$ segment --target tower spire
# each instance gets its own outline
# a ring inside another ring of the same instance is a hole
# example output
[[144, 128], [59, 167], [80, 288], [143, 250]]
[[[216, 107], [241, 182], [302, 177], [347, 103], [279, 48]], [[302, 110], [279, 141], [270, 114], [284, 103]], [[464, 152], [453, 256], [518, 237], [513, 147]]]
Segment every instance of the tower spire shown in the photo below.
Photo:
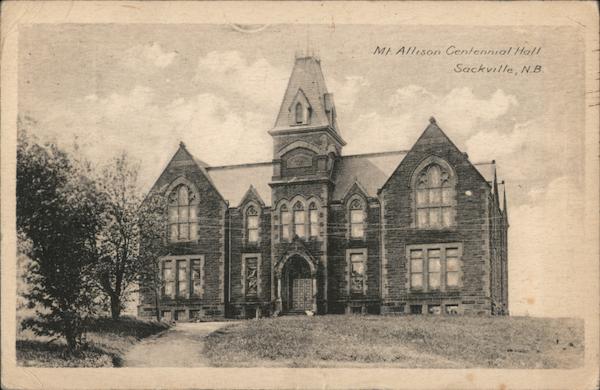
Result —
[[494, 170], [493, 189], [495, 202], [497, 207], [499, 208], [499, 196], [498, 189], [497, 172], [496, 167], [495, 160], [492, 160], [492, 162], [494, 166]]
[[346, 143], [341, 137], [336, 118], [336, 113], [333, 95], [327, 89], [320, 61], [316, 58], [311, 56], [295, 57], [295, 63], [273, 128], [269, 134], [273, 134], [281, 131], [294, 132], [308, 129], [313, 130], [322, 130], [330, 134], [342, 147]]
[[508, 227], [508, 215], [507, 204], [506, 189], [506, 185], [504, 185], [503, 194], [503, 212], [505, 224], [506, 227]]

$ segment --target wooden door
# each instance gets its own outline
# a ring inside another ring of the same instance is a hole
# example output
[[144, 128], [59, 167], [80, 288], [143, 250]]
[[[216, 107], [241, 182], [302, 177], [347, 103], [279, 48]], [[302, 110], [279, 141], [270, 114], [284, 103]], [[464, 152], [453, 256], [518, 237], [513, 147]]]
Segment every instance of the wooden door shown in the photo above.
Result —
[[308, 278], [297, 278], [293, 279], [292, 288], [292, 310], [312, 310], [312, 280]]

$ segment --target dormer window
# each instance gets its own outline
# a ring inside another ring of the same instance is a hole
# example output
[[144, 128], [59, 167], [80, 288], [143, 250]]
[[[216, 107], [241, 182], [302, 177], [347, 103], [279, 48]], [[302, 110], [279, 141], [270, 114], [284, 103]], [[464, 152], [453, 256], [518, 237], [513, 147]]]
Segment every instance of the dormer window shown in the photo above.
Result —
[[301, 103], [298, 102], [295, 107], [295, 120], [296, 124], [303, 124], [304, 122], [304, 110]]
[[259, 219], [258, 213], [254, 207], [250, 206], [246, 212], [246, 219], [247, 239], [249, 243], [257, 243], [259, 238], [259, 224], [258, 217]]
[[354, 199], [350, 205], [350, 237], [353, 239], [364, 238], [364, 226], [365, 214], [362, 202], [358, 199]]
[[289, 124], [293, 126], [298, 125], [307, 125], [310, 123], [311, 111], [311, 105], [308, 100], [306, 96], [302, 90], [299, 90], [288, 108], [289, 112]]

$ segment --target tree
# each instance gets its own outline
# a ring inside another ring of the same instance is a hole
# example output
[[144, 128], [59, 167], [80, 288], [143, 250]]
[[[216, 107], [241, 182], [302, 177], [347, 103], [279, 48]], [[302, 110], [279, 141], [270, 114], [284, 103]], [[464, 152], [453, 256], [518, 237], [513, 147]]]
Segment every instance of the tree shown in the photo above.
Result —
[[151, 192], [143, 202], [140, 211], [139, 225], [140, 237], [140, 295], [142, 300], [152, 300], [155, 306], [155, 311], [156, 319], [160, 322], [160, 297], [163, 286], [163, 281], [161, 275], [161, 257], [167, 255], [166, 243], [166, 219], [167, 203], [165, 198], [161, 193]]
[[95, 267], [99, 286], [110, 302], [111, 315], [113, 319], [119, 318], [120, 314], [129, 295], [138, 278], [141, 268], [139, 252], [140, 234], [139, 230], [141, 198], [137, 190], [137, 183], [138, 167], [130, 162], [126, 153], [122, 153], [111, 162], [103, 171], [98, 183], [104, 206], [102, 216], [103, 226], [98, 237], [98, 262]]
[[[92, 271], [96, 255], [96, 237], [100, 227], [99, 215], [101, 204], [93, 182], [83, 174], [85, 169], [74, 164], [66, 153], [53, 144], [41, 145], [29, 139], [25, 130], [21, 128], [19, 132], [17, 151], [16, 208], [18, 237], [26, 237], [30, 245], [19, 246], [30, 259], [27, 278], [30, 290], [25, 294], [31, 305], [36, 307], [36, 317], [25, 320], [22, 326], [30, 328], [38, 335], [64, 336], [71, 351], [79, 346], [87, 319], [95, 313], [97, 307], [95, 283]], [[20, 120], [19, 127], [24, 125]]]

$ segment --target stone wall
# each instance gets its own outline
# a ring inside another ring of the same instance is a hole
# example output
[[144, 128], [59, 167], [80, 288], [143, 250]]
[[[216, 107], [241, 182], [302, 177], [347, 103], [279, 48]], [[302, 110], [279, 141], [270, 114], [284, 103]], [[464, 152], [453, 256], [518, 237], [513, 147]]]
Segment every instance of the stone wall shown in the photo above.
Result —
[[[458, 305], [461, 312], [478, 314], [491, 313], [490, 279], [489, 208], [490, 186], [468, 160], [467, 156], [462, 153], [438, 130], [423, 135], [404, 159], [383, 188], [380, 195], [383, 205], [383, 245], [385, 249], [382, 261], [384, 265], [383, 312], [408, 312], [411, 304], [422, 305], [425, 312], [428, 305]], [[414, 192], [410, 185], [414, 171], [422, 161], [431, 156], [435, 156], [446, 161], [452, 168], [456, 174], [455, 200], [455, 225], [449, 228], [439, 229], [421, 229], [416, 227], [414, 207]], [[462, 245], [462, 273], [458, 290], [444, 292], [440, 291], [421, 292], [411, 291], [409, 287], [407, 251], [407, 245], [440, 244], [445, 243], [458, 243]]]

